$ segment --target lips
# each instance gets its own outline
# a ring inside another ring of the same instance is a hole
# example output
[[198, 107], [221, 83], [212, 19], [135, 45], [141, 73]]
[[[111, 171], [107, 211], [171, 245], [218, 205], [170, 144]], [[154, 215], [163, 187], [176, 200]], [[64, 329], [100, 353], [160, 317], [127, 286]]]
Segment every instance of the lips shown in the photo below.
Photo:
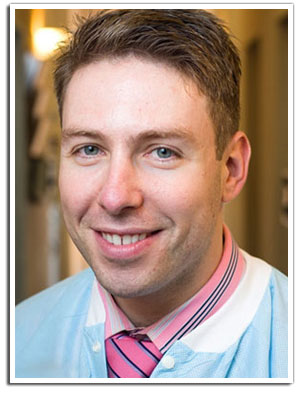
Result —
[[158, 237], [160, 230], [151, 232], [138, 231], [135, 233], [132, 231], [125, 233], [126, 232], [120, 233], [122, 232], [117, 233], [112, 231], [104, 230], [106, 231], [94, 231], [98, 245], [100, 249], [103, 256], [111, 260], [128, 260], [134, 258], [140, 257], [146, 253], [154, 243]]

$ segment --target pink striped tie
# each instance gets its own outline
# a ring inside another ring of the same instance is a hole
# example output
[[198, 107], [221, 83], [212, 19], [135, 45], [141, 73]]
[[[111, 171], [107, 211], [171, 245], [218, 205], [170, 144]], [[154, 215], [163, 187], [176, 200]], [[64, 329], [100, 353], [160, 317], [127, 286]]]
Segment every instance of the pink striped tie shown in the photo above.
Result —
[[123, 331], [107, 339], [105, 343], [106, 347], [106, 354], [108, 370], [108, 377], [113, 378], [148, 378], [162, 357], [161, 353], [147, 336], [148, 335], [135, 334]]

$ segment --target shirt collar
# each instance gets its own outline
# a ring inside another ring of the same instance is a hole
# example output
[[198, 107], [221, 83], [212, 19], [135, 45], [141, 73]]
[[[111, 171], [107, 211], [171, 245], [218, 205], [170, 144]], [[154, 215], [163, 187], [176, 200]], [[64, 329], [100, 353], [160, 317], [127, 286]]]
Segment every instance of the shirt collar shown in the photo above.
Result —
[[245, 264], [241, 253], [232, 237], [228, 228], [224, 225], [223, 231], [224, 235], [224, 244], [222, 257], [218, 266], [214, 273], [207, 283], [190, 299], [157, 322], [148, 327], [142, 328], [136, 328], [116, 304], [112, 296], [98, 283], [98, 290], [103, 301], [106, 313], [105, 330], [105, 339], [123, 330], [138, 332], [148, 335], [158, 349], [163, 353], [177, 340], [186, 335], [209, 318], [222, 307], [232, 294], [236, 288], [242, 276]]

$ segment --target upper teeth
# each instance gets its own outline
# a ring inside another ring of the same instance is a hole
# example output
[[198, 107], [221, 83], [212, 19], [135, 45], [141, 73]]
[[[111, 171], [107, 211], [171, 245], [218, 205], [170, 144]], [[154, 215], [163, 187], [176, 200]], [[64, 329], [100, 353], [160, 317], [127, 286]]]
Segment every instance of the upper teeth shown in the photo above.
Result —
[[111, 243], [115, 245], [128, 245], [144, 239], [147, 237], [146, 233], [130, 235], [126, 234], [127, 235], [110, 234], [102, 232], [102, 235], [104, 239]]

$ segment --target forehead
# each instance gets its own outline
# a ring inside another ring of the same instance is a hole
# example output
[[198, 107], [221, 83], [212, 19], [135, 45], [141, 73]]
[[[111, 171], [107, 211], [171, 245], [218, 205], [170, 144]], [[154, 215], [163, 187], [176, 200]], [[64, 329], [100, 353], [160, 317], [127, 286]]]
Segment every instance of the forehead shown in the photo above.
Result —
[[197, 86], [192, 80], [184, 76], [175, 69], [164, 64], [141, 59], [132, 56], [121, 59], [107, 59], [90, 64], [81, 68], [75, 72], [66, 90], [63, 109], [63, 129], [71, 129], [98, 130], [111, 135], [115, 133], [128, 133], [132, 135], [143, 131], [156, 130], [169, 131], [175, 129], [199, 134], [208, 128], [212, 129], [211, 121], [209, 117], [206, 97], [200, 94]]

